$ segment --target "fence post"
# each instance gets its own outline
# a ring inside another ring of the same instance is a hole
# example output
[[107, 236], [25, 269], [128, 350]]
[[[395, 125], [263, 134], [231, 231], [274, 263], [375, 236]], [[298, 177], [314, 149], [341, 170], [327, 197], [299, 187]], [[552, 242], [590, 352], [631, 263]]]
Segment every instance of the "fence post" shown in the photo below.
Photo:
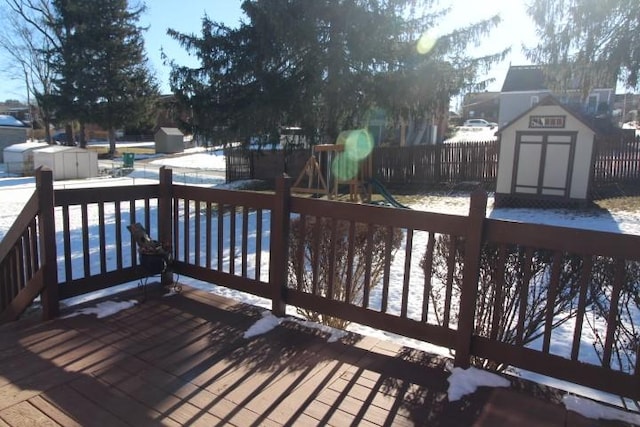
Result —
[[470, 365], [471, 349], [471, 342], [473, 338], [475, 310], [482, 245], [483, 241], [483, 227], [486, 214], [487, 197], [486, 192], [479, 187], [471, 194], [468, 222], [466, 233], [463, 272], [463, 284], [461, 292], [455, 356], [455, 366], [466, 368]]
[[271, 289], [272, 301], [272, 311], [274, 315], [281, 317], [285, 315], [286, 309], [286, 301], [288, 258], [289, 239], [291, 188], [291, 178], [284, 174], [276, 179], [276, 183], [275, 204], [272, 212], [271, 221], [270, 252], [269, 280]]
[[[172, 170], [162, 165], [159, 172], [159, 186], [158, 209], [158, 239], [163, 244], [170, 244], [171, 251], [174, 251], [174, 246], [178, 242], [172, 242], [172, 228], [173, 224], [172, 211], [173, 193]], [[173, 269], [169, 269], [161, 275], [161, 286], [166, 287], [171, 285], [173, 281]]]
[[36, 170], [36, 190], [38, 195], [39, 215], [38, 225], [40, 240], [40, 249], [41, 263], [43, 274], [43, 287], [41, 295], [42, 311], [42, 316], [43, 320], [49, 320], [59, 315], [59, 298], [56, 243], [55, 232], [54, 199], [53, 179], [52, 170], [41, 167]]

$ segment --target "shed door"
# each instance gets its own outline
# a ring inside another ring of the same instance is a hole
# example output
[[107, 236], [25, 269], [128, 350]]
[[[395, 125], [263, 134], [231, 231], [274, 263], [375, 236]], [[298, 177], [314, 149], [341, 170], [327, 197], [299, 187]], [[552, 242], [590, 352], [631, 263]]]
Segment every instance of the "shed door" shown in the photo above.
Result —
[[516, 137], [516, 151], [512, 193], [548, 196], [568, 197], [570, 188], [575, 152], [576, 133], [518, 133]]

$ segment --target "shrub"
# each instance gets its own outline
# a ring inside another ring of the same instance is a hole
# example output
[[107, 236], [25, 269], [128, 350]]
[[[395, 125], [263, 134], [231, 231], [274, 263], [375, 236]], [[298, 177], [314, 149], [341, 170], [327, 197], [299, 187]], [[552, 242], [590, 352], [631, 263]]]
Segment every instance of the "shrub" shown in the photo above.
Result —
[[[288, 267], [288, 287], [332, 300], [362, 306], [366, 287], [373, 288], [379, 281], [382, 276], [386, 258], [391, 262], [401, 242], [403, 235], [401, 231], [393, 228], [326, 218], [300, 217], [291, 220]], [[342, 329], [348, 325], [349, 321], [329, 316], [299, 307], [298, 312], [311, 321]]]

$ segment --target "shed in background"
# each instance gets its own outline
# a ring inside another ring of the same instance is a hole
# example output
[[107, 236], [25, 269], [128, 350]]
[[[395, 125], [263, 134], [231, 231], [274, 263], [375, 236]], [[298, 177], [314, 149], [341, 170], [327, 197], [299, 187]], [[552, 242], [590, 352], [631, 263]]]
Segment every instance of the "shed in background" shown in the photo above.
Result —
[[33, 175], [34, 170], [33, 155], [33, 150], [42, 149], [48, 147], [48, 144], [42, 142], [32, 141], [11, 145], [3, 149], [3, 157], [7, 173], [13, 174], [17, 174], [25, 176], [29, 175]]
[[515, 119], [499, 131], [500, 148], [495, 199], [495, 206], [585, 206], [590, 200], [590, 190], [596, 132], [591, 126], [550, 96]]
[[11, 145], [21, 143], [27, 141], [27, 131], [28, 129], [26, 125], [20, 121], [9, 115], [0, 115], [0, 163], [4, 163], [4, 158], [3, 153], [5, 148]]
[[161, 127], [155, 134], [154, 138], [155, 142], [155, 149], [156, 153], [165, 153], [163, 154], [179, 153], [184, 151], [184, 135], [179, 129], [173, 128]]
[[33, 156], [34, 168], [45, 166], [53, 171], [53, 179], [57, 180], [90, 178], [98, 176], [98, 167], [97, 152], [76, 147], [60, 146], [48, 146], [48, 147], [34, 151]]

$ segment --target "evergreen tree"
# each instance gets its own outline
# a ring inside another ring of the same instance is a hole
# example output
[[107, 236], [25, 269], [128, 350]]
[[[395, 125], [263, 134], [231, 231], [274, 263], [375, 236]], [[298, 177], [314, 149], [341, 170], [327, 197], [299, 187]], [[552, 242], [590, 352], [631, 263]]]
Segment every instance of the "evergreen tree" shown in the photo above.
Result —
[[247, 19], [235, 30], [203, 17], [201, 36], [168, 31], [183, 47], [200, 59], [200, 67], [191, 68], [172, 63], [171, 86], [179, 101], [192, 112], [195, 128], [225, 138], [237, 140], [258, 134], [277, 135], [277, 126], [283, 124], [301, 126], [312, 140], [334, 143], [340, 130], [362, 126], [372, 106], [384, 107], [396, 116], [424, 116], [436, 106], [442, 111], [448, 112], [448, 101], [451, 95], [474, 83], [482, 67], [501, 58], [501, 54], [480, 58], [470, 58], [461, 53], [466, 44], [476, 41], [498, 22], [496, 18], [481, 22], [443, 38], [430, 53], [418, 53], [416, 46], [421, 37], [446, 11], [433, 11], [433, 1], [397, 0], [245, 0], [242, 7]]
[[532, 18], [537, 28], [538, 44], [526, 50], [528, 57], [535, 62], [547, 65], [551, 86], [561, 89], [568, 84], [578, 84], [585, 97], [594, 86], [615, 83], [618, 79], [622, 81], [630, 88], [638, 87], [640, 67], [640, 1], [634, 0], [533, 0], [527, 11]]
[[158, 94], [158, 88], [148, 68], [142, 37], [142, 28], [136, 25], [145, 7], [130, 8], [127, 0], [105, 0], [98, 2], [90, 2], [79, 0], [53, 0], [55, 15], [49, 25], [60, 40], [59, 46], [50, 53], [57, 76], [53, 98], [60, 116], [69, 120], [77, 120], [81, 123], [95, 123], [109, 131], [110, 154], [115, 153], [115, 132], [117, 128], [141, 123], [148, 119]]

